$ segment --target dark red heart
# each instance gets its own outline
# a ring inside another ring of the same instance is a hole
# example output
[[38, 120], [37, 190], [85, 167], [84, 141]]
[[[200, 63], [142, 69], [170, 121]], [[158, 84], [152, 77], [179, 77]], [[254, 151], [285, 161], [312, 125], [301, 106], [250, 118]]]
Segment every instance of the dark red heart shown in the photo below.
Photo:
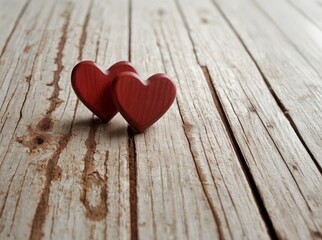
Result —
[[142, 132], [158, 120], [168, 109], [174, 101], [176, 94], [176, 88], [174, 84], [166, 74], [156, 74], [150, 77], [146, 82], [142, 82], [137, 74], [130, 72], [125, 72], [120, 74], [119, 74], [113, 82], [113, 89], [114, 99], [119, 111], [132, 127], [134, 127], [137, 131]]
[[105, 123], [109, 121], [116, 115], [118, 111], [116, 106], [113, 100], [112, 93], [112, 84], [113, 80], [119, 73], [126, 72], [131, 72], [136, 73], [136, 71], [132, 65], [128, 62], [124, 61], [118, 62], [110, 67], [108, 70], [104, 70], [98, 67], [94, 62], [90, 61], [82, 61], [74, 67], [71, 78], [72, 86], [76, 94], [81, 101], [98, 117]]

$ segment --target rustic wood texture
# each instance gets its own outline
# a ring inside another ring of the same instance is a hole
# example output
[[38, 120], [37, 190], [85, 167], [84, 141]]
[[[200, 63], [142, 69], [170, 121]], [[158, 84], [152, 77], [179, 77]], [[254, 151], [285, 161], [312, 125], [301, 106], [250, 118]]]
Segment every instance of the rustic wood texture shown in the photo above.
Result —
[[[321, 68], [322, 56], [322, 9], [320, 1], [288, 0], [277, 1], [251, 0], [165, 0], [92, 0], [82, 1], [0, 0], [0, 239], [277, 239], [320, 239], [322, 235], [322, 72]], [[137, 134], [118, 113], [108, 124], [104, 124], [78, 100], [71, 86], [71, 70], [81, 60], [91, 60], [106, 68], [118, 61], [130, 61], [143, 79], [160, 72], [167, 73], [177, 86], [177, 97], [167, 113], [145, 133]]]

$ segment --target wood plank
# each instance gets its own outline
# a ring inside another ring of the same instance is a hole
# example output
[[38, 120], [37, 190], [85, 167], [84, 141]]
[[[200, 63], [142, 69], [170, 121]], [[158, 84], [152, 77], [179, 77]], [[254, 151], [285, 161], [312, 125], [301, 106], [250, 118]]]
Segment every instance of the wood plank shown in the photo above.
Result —
[[173, 1], [150, 1], [134, 0], [133, 5], [133, 19], [131, 27], [132, 31], [131, 60], [145, 78], [152, 74], [165, 70], [174, 80], [177, 85], [177, 103], [172, 106], [167, 114], [153, 127], [144, 134], [135, 136], [135, 140], [138, 174], [137, 178], [138, 190], [137, 194], [138, 204], [138, 236], [142, 238], [208, 239], [219, 238], [256, 238], [265, 239], [269, 237], [253, 196], [227, 132], [214, 103], [204, 75], [196, 60], [193, 49], [179, 12]]
[[[0, 91], [0, 96], [4, 98], [0, 111], [2, 119], [1, 124], [1, 146], [0, 150], [1, 162], [0, 173], [1, 171], [1, 215], [1, 234], [2, 238], [8, 237], [19, 238], [29, 236], [34, 212], [29, 209], [36, 209], [43, 183], [44, 177], [39, 175], [39, 172], [45, 170], [45, 166], [41, 160], [49, 156], [43, 153], [42, 159], [32, 158], [28, 156], [26, 148], [16, 141], [24, 141], [17, 137], [30, 133], [30, 140], [24, 142], [29, 148], [30, 152], [36, 149], [36, 146], [40, 145], [39, 151], [43, 149], [43, 144], [46, 136], [33, 131], [33, 129], [27, 127], [31, 119], [37, 120], [31, 117], [34, 107], [46, 103], [43, 108], [47, 108], [47, 102], [45, 99], [50, 97], [51, 91], [47, 93], [43, 91], [45, 83], [36, 95], [38, 99], [43, 101], [26, 101], [28, 94], [30, 99], [35, 99], [35, 92], [37, 84], [41, 84], [43, 79], [39, 79], [40, 63], [44, 61], [38, 57], [42, 51], [43, 37], [45, 36], [44, 23], [48, 23], [52, 16], [50, 13], [55, 6], [54, 4], [42, 4], [34, 0], [30, 4], [22, 18], [21, 23], [28, 22], [30, 25], [19, 24], [8, 45], [9, 51], [5, 51], [3, 57], [5, 63], [1, 68], [1, 72], [2, 85]], [[28, 53], [23, 53], [23, 49], [28, 45], [34, 44], [38, 47], [32, 47]], [[31, 84], [32, 73], [33, 77], [40, 80], [37, 83]], [[54, 20], [58, 27], [61, 22], [56, 16]], [[21, 49], [13, 54], [13, 49]], [[46, 83], [50, 83], [50, 79], [45, 78]], [[33, 187], [22, 188], [26, 184]], [[26, 112], [25, 104], [29, 105]], [[29, 30], [29, 35], [25, 34]], [[44, 20], [39, 21], [39, 18]], [[44, 109], [39, 108], [40, 111]]]
[[[137, 178], [137, 215], [138, 237], [150, 239], [166, 238], [173, 239], [219, 238], [220, 231], [218, 223], [204, 192], [197, 173], [193, 157], [189, 149], [189, 143], [186, 138], [177, 104], [174, 104], [158, 123], [143, 134], [137, 135], [135, 139]], [[159, 50], [155, 44], [157, 40], [150, 23], [153, 7], [157, 2], [132, 1], [131, 44], [131, 61], [145, 80], [150, 75], [164, 70]]]
[[[269, 3], [266, 1], [261, 0], [257, 0], [253, 2], [259, 9], [275, 26], [275, 27], [281, 31], [281, 35], [285, 35], [286, 39], [288, 39], [294, 46], [295, 50], [297, 50], [303, 57], [316, 71], [322, 80], [321, 60], [322, 62], [322, 29], [320, 29], [313, 23], [302, 14], [294, 8], [288, 2], [284, 1], [277, 1], [275, 0]], [[322, 11], [320, 11], [320, 15], [322, 15]]]
[[[267, 80], [267, 84], [271, 87], [284, 112], [289, 116], [292, 124], [300, 136], [314, 159], [318, 165], [321, 172], [322, 160], [321, 156], [322, 152], [322, 108], [321, 104], [322, 94], [322, 84], [321, 79], [301, 55], [283, 35], [277, 28], [252, 2], [246, 1], [245, 4], [250, 6], [251, 9], [247, 10], [251, 15], [243, 21], [250, 23], [256, 16], [262, 24], [265, 24], [265, 30], [257, 24], [252, 24], [251, 27], [236, 26], [236, 29], [247, 46], [248, 49], [258, 64], [264, 76]], [[319, 52], [319, 46], [322, 47], [321, 42], [316, 45], [311, 41], [311, 52]], [[254, 35], [261, 36], [254, 40]], [[293, 35], [302, 35], [294, 32]], [[321, 63], [322, 56], [319, 57]], [[240, 18], [244, 19], [243, 14]], [[266, 61], [269, 60], [269, 65]]]
[[[24, 238], [30, 235], [31, 239], [48, 238], [75, 238], [79, 239], [102, 238], [130, 238], [129, 184], [127, 138], [126, 124], [119, 117], [113, 125], [102, 125], [95, 121], [91, 124], [91, 114], [80, 102], [77, 106], [76, 97], [70, 87], [70, 75], [72, 67], [82, 58], [96, 59], [107, 66], [115, 61], [128, 58], [128, 19], [124, 16], [120, 22], [119, 15], [126, 16], [128, 11], [128, 1], [109, 2], [101, 1], [82, 3], [59, 1], [54, 5], [32, 0], [21, 22], [29, 22], [29, 26], [19, 25], [8, 45], [8, 49], [17, 49], [17, 55], [5, 52], [4, 58], [10, 60], [2, 67], [10, 72], [0, 71], [5, 83], [1, 89], [1, 96], [8, 91], [1, 109], [2, 122], [1, 145], [1, 165], [0, 169], [1, 181], [1, 208], [0, 233], [1, 239], [10, 238]], [[39, 48], [31, 48], [29, 53], [21, 56], [19, 49], [25, 48], [24, 44], [30, 42]], [[25, 34], [25, 28], [33, 26], [29, 39], [21, 37]], [[89, 14], [105, 16], [101, 18], [90, 18]], [[115, 29], [107, 32], [113, 22]], [[76, 117], [75, 112], [78, 105], [79, 106]], [[28, 81], [23, 80], [25, 74]], [[18, 70], [13, 71], [15, 65]]]
[[12, 1], [0, 1], [1, 10], [0, 13], [0, 30], [1, 34], [0, 37], [0, 64], [2, 64], [3, 60], [1, 60], [1, 58], [6, 48], [6, 47], [12, 36], [12, 35], [20, 21], [30, 1], [26, 0], [25, 1], [21, 0], [14, 0]]
[[[321, 237], [321, 175], [311, 158], [320, 163], [321, 127], [317, 123], [321, 122], [321, 88], [317, 83], [318, 75], [294, 48], [294, 44], [302, 44], [304, 40], [290, 44], [275, 26], [265, 19], [262, 11], [248, 2], [233, 4], [219, 2], [237, 27], [249, 53], [210, 0], [196, 2], [192, 0], [164, 1], [124, 0], [58, 1], [24, 0], [1, 1], [0, 20], [0, 48], [2, 52], [0, 62], [0, 239], [121, 239], [136, 238], [185, 239], [224, 239], [313, 238]], [[135, 135], [119, 114], [108, 125], [102, 125], [77, 99], [70, 86], [71, 68], [81, 59], [91, 59], [106, 67], [117, 61], [132, 59], [144, 79], [157, 72], [166, 71], [176, 82], [178, 89], [177, 101], [161, 120], [143, 134]], [[248, 52], [259, 65], [283, 105], [278, 107]], [[292, 109], [289, 113], [312, 156], [308, 153], [280, 108]], [[260, 26], [267, 23], [269, 35]], [[301, 95], [303, 86], [307, 95]], [[15, 10], [8, 15], [13, 5]]]
[[320, 0], [313, 0], [309, 1], [305, 0], [287, 0], [287, 1], [313, 23], [322, 30], [322, 1]]
[[[66, 148], [66, 152], [62, 153], [58, 163], [61, 168], [66, 170], [60, 181], [55, 181], [52, 185], [51, 196], [53, 200], [44, 229], [52, 238], [59, 238], [63, 237], [81, 239], [129, 239], [131, 232], [130, 218], [129, 173], [129, 162], [127, 125], [118, 115], [109, 125], [103, 125], [95, 118], [91, 125], [90, 112], [80, 102], [72, 131], [73, 137]], [[123, 17], [121, 21], [119, 16], [127, 16], [128, 10], [128, 1], [94, 1], [88, 8], [84, 21], [79, 25], [83, 27], [79, 46], [78, 59], [89, 59], [94, 60], [106, 67], [117, 61], [127, 59], [128, 55], [128, 17]], [[60, 212], [55, 206], [69, 206], [70, 212]], [[65, 163], [64, 159], [72, 159], [71, 163]], [[76, 63], [75, 55], [69, 62]], [[70, 222], [63, 227], [60, 222]], [[92, 16], [105, 16], [98, 19]], [[82, 152], [79, 151], [79, 146], [82, 146]], [[79, 188], [75, 190], [75, 182]]]
[[[212, 2], [207, 0], [195, 2], [182, 0], [180, 5], [183, 11], [200, 64], [208, 67], [213, 84], [225, 111], [235, 136], [252, 174], [278, 237], [293, 239], [308, 239], [320, 236], [321, 230], [321, 207], [322, 197], [320, 193], [321, 185], [321, 175], [314, 163], [281, 110], [276, 103], [255, 64], [235, 34]], [[265, 35], [274, 36], [275, 30], [270, 28], [262, 28], [270, 25], [262, 20], [262, 15], [254, 9], [254, 5], [245, 1], [236, 2], [218, 1], [219, 5], [236, 28], [250, 48], [257, 48], [256, 54], [265, 57], [267, 66], [274, 66], [274, 61], [267, 61], [275, 52], [272, 48], [277, 42]], [[300, 82], [301, 78], [297, 75], [293, 80]], [[279, 52], [287, 53], [287, 49]], [[267, 53], [264, 48], [272, 51]], [[280, 53], [278, 57], [284, 56]], [[287, 92], [290, 98], [291, 93]], [[279, 62], [280, 66], [284, 65]]]
[[[267, 42], [274, 43], [272, 48], [249, 48], [276, 95], [287, 114], [291, 117], [291, 121], [294, 126], [318, 163], [321, 171], [322, 161], [321, 155], [322, 153], [322, 140], [321, 136], [322, 132], [322, 110], [321, 106], [322, 92], [322, 72], [320, 67], [322, 59], [322, 31], [302, 16], [299, 12], [292, 8], [286, 3], [278, 1], [268, 4], [265, 1], [257, 0], [258, 11], [263, 12], [262, 18], [268, 17], [262, 21], [269, 23], [267, 27], [272, 29], [273, 33], [266, 40]], [[272, 65], [267, 65], [264, 58], [255, 52], [265, 51], [269, 54]], [[282, 50], [283, 56], [278, 52]], [[280, 33], [277, 28], [281, 29]], [[276, 72], [280, 73], [277, 76]], [[288, 17], [285, 18], [286, 13]]]

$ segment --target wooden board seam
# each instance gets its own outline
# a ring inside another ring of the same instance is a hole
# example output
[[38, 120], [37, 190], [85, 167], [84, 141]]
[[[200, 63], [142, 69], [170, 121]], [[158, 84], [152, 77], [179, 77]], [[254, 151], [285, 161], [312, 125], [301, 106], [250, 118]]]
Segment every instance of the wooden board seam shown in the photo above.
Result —
[[312, 18], [307, 15], [302, 9], [290, 0], [286, 0], [289, 4], [290, 5], [295, 9], [308, 20], [314, 25], [322, 31], [321, 27], [316, 24], [312, 19]]
[[0, 59], [1, 59], [6, 49], [8, 44], [20, 21], [20, 20], [28, 7], [28, 6], [31, 1], [32, 0], [27, 0], [25, 4], [22, 8], [22, 9], [19, 14], [9, 35], [7, 38], [7, 39], [3, 48], [0, 55]]
[[322, 173], [322, 168], [319, 164], [301, 135], [298, 130], [297, 127], [292, 118], [288, 113], [288, 111], [276, 94], [274, 90], [272, 88], [269, 82], [262, 71], [260, 67], [252, 55], [248, 48], [243, 41], [241, 37], [235, 29], [218, 4], [214, 0], [211, 2], [213, 2], [215, 6], [226, 21], [240, 42], [243, 46], [245, 50], [248, 54], [256, 66], [266, 85], [268, 89], [272, 95], [280, 109], [283, 114], [290, 124], [295, 133], [302, 144], [311, 158], [320, 173]]
[[[316, 68], [309, 60], [300, 50], [292, 40], [287, 35], [281, 28], [272, 18], [257, 2], [256, 0], [253, 0], [254, 4], [257, 8], [258, 10], [262, 12], [265, 17], [277, 28], [284, 37], [293, 47], [312, 69], [317, 75], [321, 77], [319, 73]], [[242, 43], [244, 46], [243, 40]], [[314, 25], [315, 27], [315, 24]]]
[[213, 98], [214, 104], [219, 113], [226, 130], [228, 136], [236, 154], [242, 169], [245, 175], [260, 213], [266, 225], [269, 234], [272, 239], [277, 239], [277, 235], [273, 226], [272, 221], [264, 205], [262, 198], [254, 180], [254, 178], [247, 165], [247, 163], [238, 144], [230, 125], [229, 121], [222, 105], [216, 91], [215, 87], [212, 83], [211, 77], [207, 66], [201, 66], [211, 93]]

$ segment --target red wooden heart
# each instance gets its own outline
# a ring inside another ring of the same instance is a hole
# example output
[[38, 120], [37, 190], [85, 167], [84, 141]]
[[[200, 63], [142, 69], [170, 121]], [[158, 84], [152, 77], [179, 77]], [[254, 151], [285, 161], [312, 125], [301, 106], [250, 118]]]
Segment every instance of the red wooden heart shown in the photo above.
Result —
[[168, 109], [174, 101], [176, 94], [176, 87], [166, 74], [156, 74], [149, 78], [146, 82], [142, 82], [137, 74], [129, 72], [125, 72], [120, 74], [119, 74], [113, 82], [113, 93], [114, 99], [119, 111], [132, 127], [134, 127], [137, 131], [142, 132], [158, 120]]
[[126, 72], [132, 72], [136, 73], [136, 71], [132, 65], [128, 62], [122, 61], [115, 64], [111, 66], [108, 70], [104, 70], [98, 67], [94, 62], [90, 61], [82, 61], [75, 66], [72, 72], [71, 80], [73, 89], [80, 100], [98, 117], [105, 123], [112, 119], [116, 115], [118, 111], [113, 99], [112, 94], [112, 84], [113, 80], [119, 73]]

